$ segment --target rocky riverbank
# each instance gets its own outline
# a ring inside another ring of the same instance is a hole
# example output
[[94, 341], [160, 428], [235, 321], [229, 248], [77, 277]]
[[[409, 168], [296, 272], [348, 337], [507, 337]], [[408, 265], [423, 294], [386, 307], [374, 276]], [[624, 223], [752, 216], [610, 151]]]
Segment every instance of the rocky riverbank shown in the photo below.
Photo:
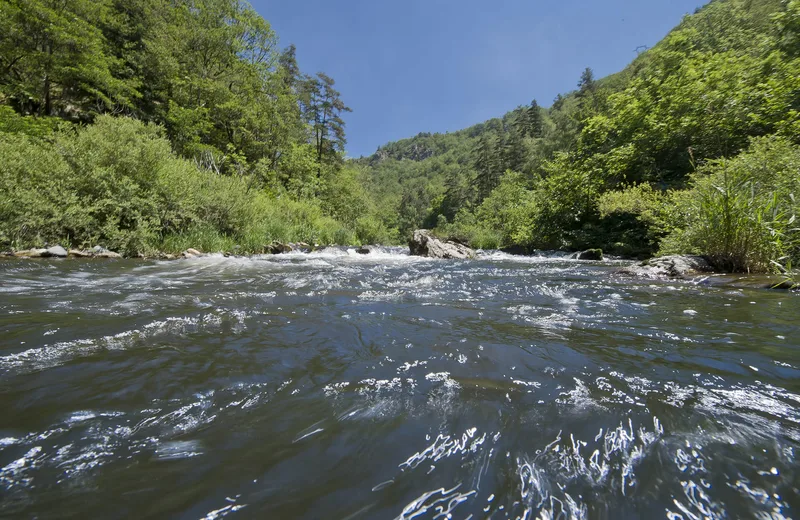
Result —
[[[123, 255], [100, 246], [87, 249], [67, 249], [60, 245], [56, 245], [43, 248], [35, 248], [0, 252], [0, 257], [25, 258], [29, 259], [50, 258], [86, 258], [109, 259], [135, 258], [144, 259], [173, 260], [184, 258], [195, 258], [207, 255], [199, 249], [189, 248], [178, 254], [173, 253], [159, 252], [151, 254], [140, 254], [132, 257]], [[222, 252], [216, 252], [228, 256], [246, 256], [250, 254], [279, 254], [297, 252], [303, 252], [307, 253], [323, 249], [330, 246], [311, 245], [304, 243], [284, 243], [275, 241], [254, 252], [245, 252], [237, 250]], [[361, 247], [358, 252], [365, 254], [369, 253], [369, 248]]]
[[[617, 269], [612, 273], [617, 276], [658, 280], [677, 279], [709, 284], [720, 283], [732, 284], [737, 286], [787, 290], [800, 290], [800, 284], [788, 276], [762, 275], [738, 275], [726, 273], [717, 269], [704, 257], [696, 255], [673, 255], [654, 258]], [[275, 241], [254, 252], [234, 251], [206, 253], [199, 249], [189, 248], [178, 254], [170, 253], [159, 253], [148, 255], [139, 255], [134, 258], [156, 260], [172, 260], [197, 258], [214, 254], [221, 254], [227, 257], [240, 257], [263, 254], [274, 255], [293, 253], [310, 253], [340, 246], [330, 245], [322, 246], [303, 243], [284, 243]], [[413, 256], [420, 256], [439, 259], [476, 259], [478, 252], [456, 241], [439, 238], [427, 230], [416, 230], [409, 242], [409, 253]], [[57, 245], [52, 247], [0, 252], [0, 256], [24, 259], [72, 258], [87, 259], [121, 259], [127, 257], [98, 245], [90, 249], [68, 249]], [[565, 254], [564, 258], [594, 262], [602, 262], [606, 260], [601, 250], [590, 250], [569, 255]], [[379, 246], [350, 246], [358, 255], [369, 255]]]

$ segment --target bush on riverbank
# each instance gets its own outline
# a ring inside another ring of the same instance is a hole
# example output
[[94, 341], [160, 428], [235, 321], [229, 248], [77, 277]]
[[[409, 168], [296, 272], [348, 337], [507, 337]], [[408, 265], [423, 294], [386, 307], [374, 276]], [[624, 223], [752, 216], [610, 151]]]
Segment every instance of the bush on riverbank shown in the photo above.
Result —
[[765, 272], [784, 269], [793, 265], [800, 259], [800, 223], [796, 218], [800, 210], [800, 148], [779, 137], [754, 138], [749, 148], [737, 157], [712, 161], [700, 168], [692, 177], [692, 188], [677, 199], [678, 228], [665, 239], [662, 245], [662, 253], [691, 252], [706, 255], [717, 269], [740, 272]]
[[293, 199], [287, 194], [271, 196], [253, 184], [250, 177], [225, 176], [200, 168], [194, 163], [175, 155], [161, 127], [126, 118], [100, 116], [94, 124], [83, 128], [69, 127], [43, 138], [17, 133], [0, 132], [0, 155], [5, 159], [0, 175], [0, 239], [8, 246], [24, 248], [53, 243], [78, 247], [98, 244], [131, 255], [157, 251], [173, 252], [190, 247], [211, 251], [231, 250], [238, 245], [241, 252], [254, 252], [274, 240], [348, 244], [375, 239], [386, 232], [370, 223], [368, 214], [361, 214], [346, 224], [324, 214], [323, 201], [315, 199]]

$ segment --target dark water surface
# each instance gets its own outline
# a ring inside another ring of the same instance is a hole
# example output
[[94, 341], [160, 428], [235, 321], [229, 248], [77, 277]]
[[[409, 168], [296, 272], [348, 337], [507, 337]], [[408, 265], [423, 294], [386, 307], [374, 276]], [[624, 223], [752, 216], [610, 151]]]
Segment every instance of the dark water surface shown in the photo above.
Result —
[[590, 264], [556, 258], [514, 258], [497, 253], [469, 263], [411, 258], [395, 249], [364, 257], [342, 251], [240, 259], [216, 257], [170, 262], [0, 261], [0, 517], [93, 518], [457, 519], [800, 518], [800, 294], [700, 284], [622, 279], [612, 276], [614, 263]]

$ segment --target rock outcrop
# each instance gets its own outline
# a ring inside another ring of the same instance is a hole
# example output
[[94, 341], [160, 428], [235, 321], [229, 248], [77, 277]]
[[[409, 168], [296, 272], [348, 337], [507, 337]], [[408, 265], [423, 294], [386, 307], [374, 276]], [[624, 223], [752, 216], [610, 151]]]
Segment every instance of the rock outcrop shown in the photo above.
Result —
[[416, 256], [424, 256], [432, 258], [449, 259], [471, 259], [475, 257], [475, 251], [468, 247], [453, 241], [443, 241], [433, 236], [429, 230], [418, 230], [413, 233], [412, 239], [409, 242], [410, 254]]
[[715, 272], [713, 267], [703, 256], [687, 255], [674, 255], [651, 259], [638, 265], [625, 268], [618, 272], [621, 274], [649, 278], [685, 278]]

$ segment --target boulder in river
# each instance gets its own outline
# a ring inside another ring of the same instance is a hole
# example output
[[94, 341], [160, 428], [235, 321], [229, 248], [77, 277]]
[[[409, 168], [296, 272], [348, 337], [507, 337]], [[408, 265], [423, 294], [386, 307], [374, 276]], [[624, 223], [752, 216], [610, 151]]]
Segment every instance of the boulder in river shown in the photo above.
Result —
[[413, 234], [412, 238], [409, 242], [410, 254], [416, 256], [424, 256], [432, 258], [449, 259], [471, 259], [475, 257], [475, 252], [471, 248], [453, 241], [443, 241], [433, 236], [429, 230], [416, 230]]
[[704, 257], [695, 255], [671, 255], [652, 259], [635, 266], [627, 267], [618, 272], [623, 274], [648, 278], [684, 278], [701, 274], [714, 272], [714, 268]]
[[575, 259], [581, 260], [602, 261], [604, 257], [602, 249], [588, 249], [588, 250], [576, 253], [571, 257]]
[[123, 257], [120, 254], [109, 250], [102, 250], [101, 252], [93, 254], [95, 258], [114, 259], [120, 259]]
[[281, 254], [293, 252], [293, 248], [289, 245], [277, 241], [273, 241], [270, 245], [265, 246], [264, 250], [266, 254]]
[[61, 246], [57, 245], [46, 249], [46, 251], [42, 254], [42, 258], [43, 257], [66, 258], [68, 255], [68, 251]]
[[371, 253], [370, 247], [362, 246], [356, 249], [356, 253], [363, 255], [366, 255]]
[[84, 250], [71, 249], [67, 252], [69, 257], [78, 258], [88, 258], [92, 256], [92, 253]]
[[199, 251], [195, 249], [191, 248], [190, 248], [186, 250], [180, 255], [184, 258], [195, 258], [203, 256], [203, 254]]

